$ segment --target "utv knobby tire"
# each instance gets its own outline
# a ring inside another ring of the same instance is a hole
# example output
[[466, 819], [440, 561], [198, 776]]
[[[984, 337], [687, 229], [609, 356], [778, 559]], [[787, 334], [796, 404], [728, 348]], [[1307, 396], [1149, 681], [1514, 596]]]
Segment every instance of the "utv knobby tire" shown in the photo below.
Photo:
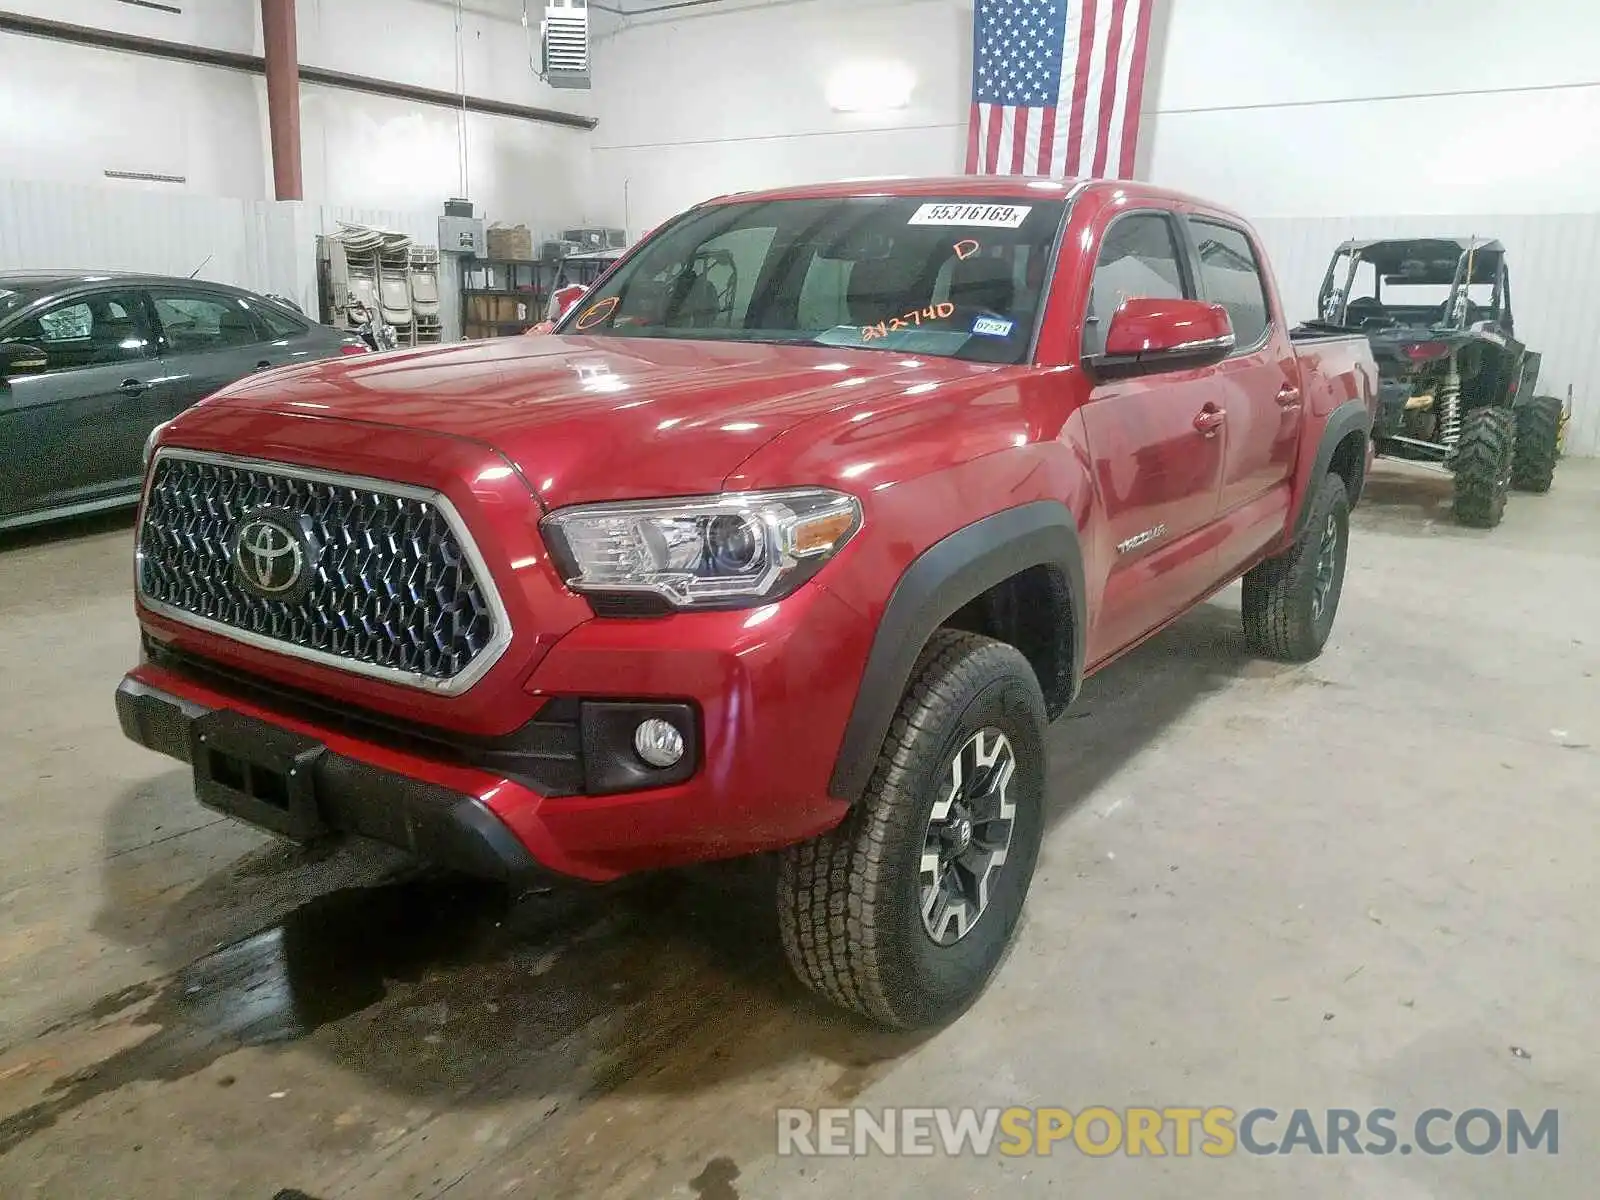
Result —
[[[1342, 590], [1349, 540], [1349, 495], [1343, 478], [1331, 473], [1325, 476], [1309, 501], [1311, 508], [1302, 534], [1286, 551], [1255, 566], [1243, 578], [1242, 617], [1246, 637], [1252, 649], [1265, 657], [1292, 662], [1306, 662], [1319, 656], [1331, 631]], [[1331, 520], [1335, 539], [1331, 581], [1317, 612], [1318, 565]]]
[[1558, 457], [1563, 404], [1560, 398], [1552, 396], [1536, 396], [1514, 409], [1516, 427], [1511, 480], [1512, 487], [1517, 490], [1538, 493], [1547, 492], [1551, 487]]
[[[886, 1026], [908, 1029], [940, 1024], [959, 1014], [980, 995], [1012, 937], [1032, 875], [1043, 830], [1045, 708], [1038, 682], [1027, 660], [1014, 647], [975, 634], [940, 629], [921, 653], [864, 793], [838, 828], [784, 852], [777, 889], [782, 943], [796, 974], [813, 992]], [[1016, 808], [1006, 861], [995, 869], [987, 906], [960, 940], [942, 947], [927, 933], [921, 907], [920, 863], [933, 805], [940, 798], [951, 760], [976, 731], [997, 727], [1010, 741], [1016, 764], [1006, 795]]]
[[1511, 478], [1516, 430], [1514, 410], [1508, 408], [1484, 407], [1465, 414], [1454, 460], [1454, 514], [1458, 523], [1476, 528], [1493, 528], [1501, 522]]

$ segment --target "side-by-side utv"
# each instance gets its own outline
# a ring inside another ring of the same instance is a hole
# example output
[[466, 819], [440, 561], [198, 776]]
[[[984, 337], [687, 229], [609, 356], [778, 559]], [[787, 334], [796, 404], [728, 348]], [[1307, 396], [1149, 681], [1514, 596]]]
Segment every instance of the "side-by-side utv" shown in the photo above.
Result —
[[1372, 434], [1378, 454], [1441, 465], [1455, 475], [1455, 517], [1463, 524], [1488, 528], [1500, 523], [1508, 488], [1537, 492], [1549, 490], [1559, 450], [1563, 405], [1559, 398], [1535, 394], [1540, 357], [1515, 338], [1509, 278], [1501, 242], [1475, 239], [1425, 238], [1346, 242], [1335, 251], [1319, 292], [1317, 325], [1365, 332], [1381, 371], [1381, 409]]

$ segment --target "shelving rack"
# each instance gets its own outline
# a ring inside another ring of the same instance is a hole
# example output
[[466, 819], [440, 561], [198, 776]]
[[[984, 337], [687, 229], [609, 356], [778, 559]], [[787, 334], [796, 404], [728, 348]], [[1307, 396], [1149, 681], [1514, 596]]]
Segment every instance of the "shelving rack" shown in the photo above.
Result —
[[551, 266], [543, 261], [463, 258], [460, 263], [462, 280], [461, 303], [464, 338], [471, 339], [519, 335], [544, 319], [550, 291]]

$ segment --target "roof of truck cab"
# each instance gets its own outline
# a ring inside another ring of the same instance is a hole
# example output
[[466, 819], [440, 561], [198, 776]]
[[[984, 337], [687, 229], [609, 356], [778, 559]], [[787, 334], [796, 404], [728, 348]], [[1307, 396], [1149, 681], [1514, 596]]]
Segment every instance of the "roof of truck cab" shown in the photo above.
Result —
[[1103, 179], [1061, 179], [1019, 176], [955, 175], [951, 176], [863, 178], [729, 194], [718, 197], [710, 203], [751, 202], [893, 196], [931, 196], [974, 199], [1015, 198], [1033, 191], [1046, 198], [1064, 198], [1092, 190], [1111, 191], [1123, 189], [1144, 198], [1162, 199], [1209, 208], [1219, 208], [1213, 203], [1187, 194], [1134, 181]]

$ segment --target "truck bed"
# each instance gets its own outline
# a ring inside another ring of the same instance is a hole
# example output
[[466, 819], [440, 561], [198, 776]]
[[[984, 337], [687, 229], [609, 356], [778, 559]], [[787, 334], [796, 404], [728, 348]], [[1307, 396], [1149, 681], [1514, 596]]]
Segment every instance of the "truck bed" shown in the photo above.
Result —
[[1366, 336], [1363, 332], [1315, 322], [1308, 322], [1289, 330], [1290, 340], [1298, 345], [1314, 342], [1324, 342], [1345, 339], [1359, 339], [1365, 342]]

